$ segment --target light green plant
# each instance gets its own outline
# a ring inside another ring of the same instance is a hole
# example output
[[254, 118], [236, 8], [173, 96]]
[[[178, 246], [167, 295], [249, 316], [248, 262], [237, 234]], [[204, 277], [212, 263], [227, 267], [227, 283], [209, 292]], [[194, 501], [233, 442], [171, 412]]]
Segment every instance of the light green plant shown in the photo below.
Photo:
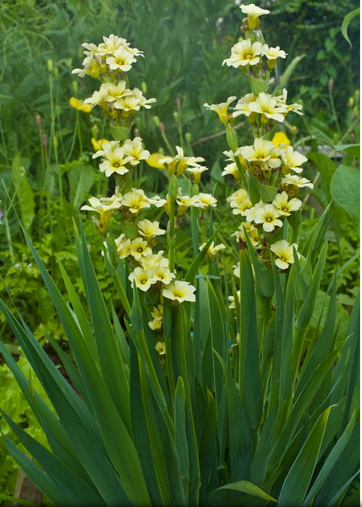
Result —
[[[82, 226], [76, 238], [79, 265], [92, 322], [64, 268], [60, 266], [68, 298], [63, 297], [29, 239], [28, 242], [67, 335], [75, 363], [64, 353], [61, 357], [75, 389], [60, 375], [22, 318], [18, 322], [3, 302], [0, 306], [56, 411], [52, 413], [1, 343], [0, 348], [48, 439], [51, 452], [31, 438], [2, 411], [3, 417], [40, 466], [30, 460], [5, 436], [7, 448], [36, 485], [57, 505], [215, 506], [252, 505], [311, 506], [355, 504], [358, 467], [358, 305], [353, 308], [346, 331], [337, 316], [335, 277], [321, 311], [314, 312], [328, 248], [324, 240], [331, 213], [329, 206], [297, 255], [301, 201], [297, 197], [301, 187], [311, 187], [311, 182], [297, 175], [306, 159], [291, 147], [271, 145], [270, 139], [289, 111], [301, 113], [299, 104], [286, 104], [286, 92], [276, 97], [267, 94], [269, 78], [277, 57], [286, 57], [284, 51], [266, 46], [258, 18], [270, 12], [252, 5], [240, 7], [247, 16], [243, 21], [243, 40], [236, 44], [225, 64], [245, 71], [253, 92], [239, 100], [232, 115], [226, 109], [236, 97], [208, 108], [215, 109], [226, 128], [230, 162], [225, 174], [232, 174], [240, 187], [228, 200], [241, 224], [236, 233], [240, 250], [234, 273], [221, 272], [215, 256], [222, 249], [213, 244], [212, 208], [216, 205], [214, 197], [199, 191], [198, 184], [203, 168], [196, 157], [186, 156], [181, 148], [161, 161], [170, 177], [167, 197], [150, 196], [132, 186], [134, 166], [147, 155], [139, 137], [127, 139], [136, 109], [149, 104], [139, 89], [130, 90], [127, 74], [140, 52], [113, 34], [98, 46], [86, 44], [86, 60], [78, 72], [102, 79], [102, 86], [86, 103], [100, 105], [110, 121], [115, 140], [102, 145], [94, 157], [103, 157], [99, 168], [107, 176], [115, 175], [117, 186], [113, 197], [92, 198], [83, 209], [98, 213], [94, 222], [105, 241], [103, 256], [124, 309], [124, 320], [107, 310], [92, 263]], [[185, 210], [190, 207], [194, 258], [186, 274], [177, 268], [178, 236]], [[240, 147], [232, 123], [239, 113], [247, 116], [254, 134], [254, 145]], [[143, 218], [161, 216], [161, 206], [167, 212], [167, 257], [155, 250], [157, 237], [166, 235], [159, 222]], [[200, 276], [199, 269], [206, 254], [209, 259], [209, 274]], [[208, 208], [210, 237], [205, 241], [204, 211]]]

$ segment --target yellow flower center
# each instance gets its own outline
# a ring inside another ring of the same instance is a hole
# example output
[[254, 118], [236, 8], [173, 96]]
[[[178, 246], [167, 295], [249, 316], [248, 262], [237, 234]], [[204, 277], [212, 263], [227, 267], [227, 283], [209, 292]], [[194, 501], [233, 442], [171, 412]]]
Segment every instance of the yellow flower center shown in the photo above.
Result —
[[253, 55], [251, 54], [246, 54], [245, 57], [245, 59], [251, 59]]
[[137, 252], [142, 253], [143, 252], [143, 248], [142, 247], [138, 247], [137, 250]]
[[120, 167], [120, 164], [118, 162], [114, 162], [116, 163], [113, 163], [113, 167], [118, 168]]
[[147, 279], [145, 278], [141, 280], [140, 279], [141, 284], [146, 284], [147, 283]]
[[283, 212], [288, 212], [289, 210], [285, 205], [282, 209]]
[[269, 216], [267, 217], [266, 218], [266, 222], [268, 222], [268, 223], [272, 222], [273, 218]]

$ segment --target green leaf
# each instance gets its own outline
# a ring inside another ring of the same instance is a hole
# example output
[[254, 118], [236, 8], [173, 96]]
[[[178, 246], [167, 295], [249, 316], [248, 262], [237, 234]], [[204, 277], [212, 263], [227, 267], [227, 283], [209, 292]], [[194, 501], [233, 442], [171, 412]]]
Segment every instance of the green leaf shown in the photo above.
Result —
[[255, 96], [262, 92], [267, 92], [268, 90], [268, 83], [265, 81], [258, 79], [250, 77], [252, 76], [247, 76], [249, 79], [250, 84], [252, 92]]
[[249, 424], [244, 407], [243, 403], [239, 395], [233, 378], [230, 370], [224, 361], [218, 353], [214, 351], [222, 366], [225, 380], [225, 387], [228, 410], [228, 414], [233, 414], [233, 417], [228, 417], [229, 444], [231, 473], [231, 480], [236, 481], [250, 478], [250, 468], [253, 443]]
[[357, 223], [359, 223], [360, 177], [359, 171], [351, 167], [340, 165], [337, 169], [331, 180], [330, 191], [333, 198], [339, 206], [341, 206], [351, 217]]
[[84, 270], [84, 275], [83, 282], [86, 289], [87, 298], [91, 314], [96, 342], [98, 360], [104, 382], [129, 434], [132, 435], [132, 431], [130, 411], [130, 396], [128, 382], [126, 377], [120, 352], [112, 327], [109, 316], [97, 279], [90, 257], [85, 238], [83, 229], [81, 230]]
[[360, 144], [349, 144], [345, 145], [338, 145], [334, 146], [334, 147], [336, 151], [344, 151], [354, 156], [355, 157], [360, 157]]
[[347, 33], [348, 28], [351, 21], [354, 17], [359, 16], [360, 11], [360, 7], [348, 13], [345, 17], [342, 24], [341, 29], [342, 34], [345, 39], [349, 44], [352, 48], [352, 45]]
[[272, 202], [276, 195], [278, 191], [277, 187], [268, 186], [261, 183], [251, 174], [249, 174], [249, 187], [252, 187], [251, 192], [254, 196], [254, 201], [256, 196], [256, 201], [260, 199], [264, 202], [268, 203]]
[[330, 411], [332, 407], [330, 407], [323, 412], [316, 423], [302, 448], [289, 471], [287, 476], [283, 484], [278, 501], [278, 506], [283, 507], [288, 507], [291, 505], [301, 505], [307, 492], [310, 483], [316, 466], [324, 434]]
[[319, 152], [310, 152], [308, 155], [308, 159], [312, 161], [316, 166], [319, 170], [322, 176], [322, 179], [327, 201], [325, 202], [329, 202], [331, 198], [330, 191], [330, 185], [332, 177], [336, 171], [336, 167], [335, 162], [328, 157], [324, 154]]
[[52, 481], [30, 458], [25, 455], [5, 436], [2, 436], [11, 455], [33, 483], [53, 502], [57, 505], [68, 505], [67, 499], [58, 489]]
[[186, 407], [185, 402], [186, 396], [184, 383], [182, 377], [179, 377], [177, 382], [174, 400], [174, 416], [175, 438], [175, 444], [177, 453], [177, 457], [179, 465], [180, 476], [184, 489], [184, 497], [188, 499], [188, 490], [190, 477], [189, 476], [189, 452], [186, 431]]
[[214, 491], [226, 490], [224, 489], [229, 489], [241, 492], [249, 495], [254, 496], [270, 501], [277, 502], [277, 500], [267, 494], [261, 489], [252, 483], [248, 481], [238, 481], [238, 482], [227, 484]]
[[251, 428], [258, 428], [262, 410], [262, 397], [263, 391], [260, 368], [257, 325], [256, 320], [256, 301], [253, 272], [251, 264], [247, 250], [240, 250], [240, 289], [241, 293], [240, 308], [240, 322], [239, 333], [240, 337], [239, 358], [239, 392], [245, 408]]
[[313, 500], [320, 489], [324, 483], [327, 479], [331, 471], [337, 460], [345, 448], [352, 434], [355, 424], [356, 418], [356, 414], [354, 413], [349, 423], [344, 432], [332, 449], [328, 456], [324, 461], [323, 465], [318, 474], [303, 503], [302, 507], [308, 507]]
[[201, 263], [205, 256], [209, 247], [216, 236], [219, 232], [222, 226], [220, 226], [212, 235], [206, 243], [203, 248], [198, 254], [197, 256], [192, 263], [185, 277], [185, 281], [192, 283], [196, 275]]
[[262, 297], [269, 298], [273, 296], [274, 290], [272, 274], [265, 264], [265, 263], [261, 261], [248, 235], [245, 231], [245, 238], [253, 267], [254, 269], [256, 283], [258, 294]]
[[91, 505], [95, 500], [98, 505], [106, 505], [93, 486], [93, 489], [70, 469], [63, 464], [55, 455], [51, 453], [17, 425], [0, 409], [1, 413], [11, 428], [15, 433], [21, 442], [44, 469], [52, 479], [58, 488], [67, 499], [69, 505], [78, 506], [80, 502], [84, 505]]
[[94, 168], [88, 164], [84, 165], [76, 164], [74, 167], [72, 164], [72, 167], [68, 173], [69, 185], [69, 200], [73, 205], [77, 209], [82, 205], [86, 197], [89, 193], [92, 186], [94, 182]]
[[27, 231], [29, 229], [35, 216], [35, 208], [34, 195], [26, 175], [26, 170], [20, 154], [16, 154], [12, 163], [12, 180], [16, 194], [18, 199], [18, 203], [20, 208], [21, 220], [24, 227]]
[[296, 328], [298, 331], [302, 331], [306, 329], [311, 319], [313, 314], [313, 310], [318, 293], [319, 288], [323, 272], [327, 254], [328, 247], [328, 243], [325, 243], [320, 253], [320, 254], [317, 266], [313, 274], [312, 281], [305, 299], [299, 312], [296, 322]]

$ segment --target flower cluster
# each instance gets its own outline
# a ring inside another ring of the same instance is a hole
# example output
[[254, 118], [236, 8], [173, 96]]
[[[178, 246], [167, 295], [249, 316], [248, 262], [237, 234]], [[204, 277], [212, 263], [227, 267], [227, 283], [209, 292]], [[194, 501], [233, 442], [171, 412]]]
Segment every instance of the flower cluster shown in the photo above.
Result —
[[83, 69], [74, 69], [73, 73], [83, 77], [87, 75], [102, 81], [100, 89], [94, 92], [92, 96], [83, 102], [92, 108], [98, 105], [114, 125], [130, 127], [134, 116], [141, 107], [148, 109], [155, 99], [146, 99], [141, 90], [137, 88], [131, 89], [127, 88], [127, 80], [126, 73], [131, 70], [133, 63], [136, 63], [137, 57], [143, 56], [142, 52], [135, 48], [131, 48], [129, 41], [112, 34], [108, 37], [103, 37], [103, 43], [98, 45], [86, 43], [82, 44], [85, 49], [84, 53], [86, 57], [83, 61]]
[[[252, 91], [239, 99], [235, 96], [229, 97], [226, 102], [211, 105], [203, 104], [206, 108], [216, 112], [221, 122], [226, 126], [228, 143], [232, 150], [224, 152], [228, 163], [222, 172], [223, 176], [232, 175], [240, 187], [226, 199], [235, 215], [241, 216], [241, 223], [235, 234], [237, 240], [245, 244], [247, 237], [258, 251], [261, 259], [267, 263], [271, 252], [276, 256], [275, 264], [281, 269], [286, 269], [293, 261], [293, 248], [297, 248], [296, 244], [291, 245], [285, 240], [279, 240], [278, 233], [283, 227], [286, 220], [291, 221], [292, 215], [300, 210], [302, 202], [298, 197], [301, 188], [306, 187], [313, 188], [313, 184], [299, 174], [303, 171], [301, 166], [307, 161], [306, 157], [285, 142], [274, 143], [271, 138], [278, 124], [283, 123], [289, 111], [301, 115], [301, 104], [287, 104], [287, 89], [275, 97], [267, 92], [270, 74], [278, 58], [284, 59], [287, 55], [279, 46], [272, 48], [266, 44], [260, 29], [260, 16], [270, 12], [252, 4], [239, 7], [247, 16], [243, 21], [244, 38], [233, 46], [230, 57], [224, 60], [223, 65], [240, 69], [249, 76]], [[252, 145], [238, 147], [236, 134], [232, 127], [236, 118], [242, 115], [246, 118], [253, 128], [254, 140]], [[233, 102], [235, 107], [231, 113], [227, 110]], [[237, 266], [234, 273], [238, 273]]]
[[[127, 138], [135, 114], [142, 107], [148, 109], [155, 99], [146, 99], [138, 88], [129, 90], [125, 73], [129, 71], [138, 56], [143, 56], [141, 51], [132, 48], [126, 40], [112, 34], [100, 44], [84, 44], [86, 58], [83, 62], [83, 68], [72, 71], [81, 77], [89, 75], [102, 81], [100, 89], [82, 103], [82, 107], [92, 108], [99, 105], [112, 125], [121, 128], [121, 139], [112, 141], [92, 142], [95, 149], [93, 159], [100, 159], [99, 170], [108, 178], [112, 176], [116, 181], [115, 193], [110, 197], [97, 198], [91, 197], [88, 204], [83, 206], [82, 210], [95, 212], [99, 217], [93, 219], [100, 234], [105, 237], [104, 245], [107, 256], [112, 216], [122, 231], [114, 240], [114, 256], [120, 260], [126, 260], [131, 271], [129, 278], [130, 283], [143, 292], [147, 292], [156, 304], [151, 313], [153, 320], [149, 322], [149, 327], [156, 332], [162, 330], [163, 298], [169, 299], [172, 305], [186, 301], [195, 302], [195, 288], [187, 282], [176, 279], [174, 260], [163, 255], [164, 250], [154, 251], [158, 238], [166, 235], [167, 231], [160, 226], [160, 222], [149, 220], [142, 215], [152, 206], [163, 207], [175, 226], [175, 218], [181, 216], [192, 206], [203, 209], [216, 205], [216, 201], [211, 195], [202, 193], [192, 196], [182, 195], [180, 187], [171, 192], [163, 199], [157, 195], [150, 197], [142, 190], [132, 185], [132, 173], [134, 168], [144, 160], [150, 159], [150, 153], [144, 148], [141, 137]], [[200, 181], [201, 173], [208, 169], [198, 164], [205, 160], [200, 157], [186, 157], [182, 148], [176, 147], [177, 155], [173, 157], [164, 157], [160, 166], [167, 168], [169, 174], [179, 176], [187, 170], [194, 182]], [[159, 355], [164, 355], [166, 351], [164, 342], [158, 342], [155, 347]]]

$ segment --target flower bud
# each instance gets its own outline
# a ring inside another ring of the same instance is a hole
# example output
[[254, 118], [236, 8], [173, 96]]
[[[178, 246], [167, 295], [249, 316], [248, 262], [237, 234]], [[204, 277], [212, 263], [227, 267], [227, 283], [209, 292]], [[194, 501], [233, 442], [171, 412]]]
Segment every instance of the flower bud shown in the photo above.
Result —
[[177, 177], [173, 174], [172, 176], [171, 174], [169, 185], [169, 196], [171, 200], [175, 201], [177, 197], [178, 189], [178, 184]]
[[59, 149], [58, 148], [58, 140], [56, 136], [53, 136], [53, 145], [55, 150]]
[[185, 135], [185, 139], [187, 144], [190, 144], [191, 140], [191, 133], [187, 132]]
[[330, 78], [328, 82], [329, 93], [330, 92], [331, 94], [333, 89], [334, 83], [334, 82], [333, 78]]
[[178, 112], [174, 112], [173, 115], [173, 117], [176, 123], [177, 123], [179, 119], [179, 115]]
[[154, 116], [153, 119], [153, 121], [156, 126], [156, 127], [160, 127], [160, 121], [158, 116]]
[[236, 133], [234, 129], [228, 126], [226, 128], [226, 137], [227, 143], [230, 149], [234, 152], [237, 150], [238, 146], [238, 141]]
[[51, 73], [53, 70], [53, 61], [50, 59], [48, 59], [47, 64], [48, 71]]
[[75, 95], [77, 95], [78, 91], [78, 83], [77, 81], [73, 81], [72, 83], [72, 87]]
[[142, 92], [145, 94], [147, 93], [147, 84], [144, 82], [142, 82], [141, 85]]
[[39, 130], [41, 133], [42, 128], [42, 124], [41, 117], [39, 114], [37, 114], [35, 120], [36, 118], [36, 122]]

